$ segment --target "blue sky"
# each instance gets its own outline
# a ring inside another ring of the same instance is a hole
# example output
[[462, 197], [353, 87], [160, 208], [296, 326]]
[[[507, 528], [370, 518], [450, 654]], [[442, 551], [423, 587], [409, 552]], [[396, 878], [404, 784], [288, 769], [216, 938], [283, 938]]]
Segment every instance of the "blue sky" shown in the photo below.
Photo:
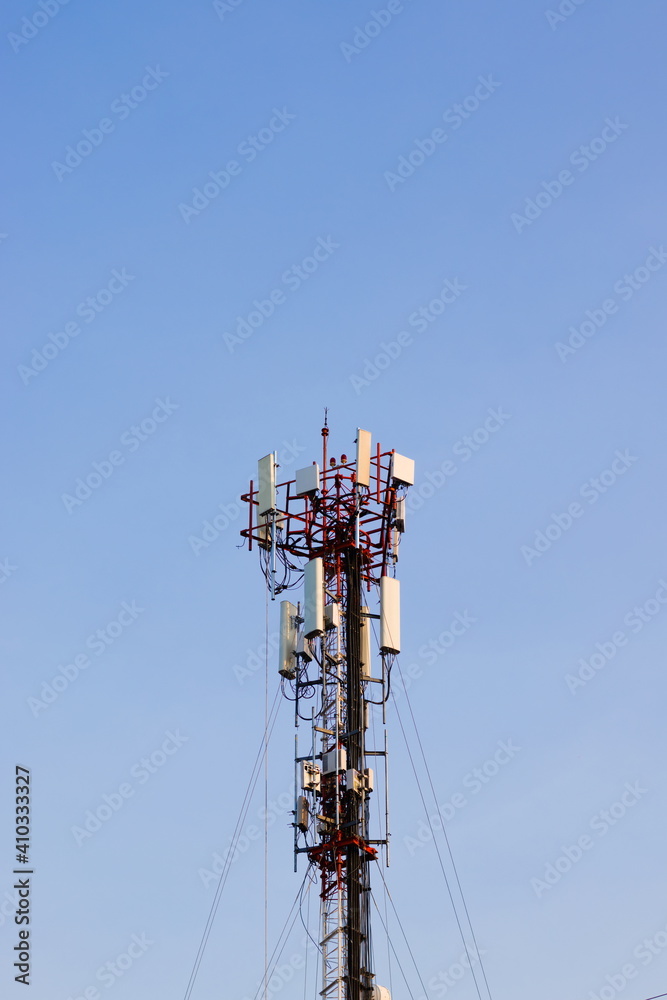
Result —
[[[200, 875], [228, 845], [263, 729], [264, 590], [257, 562], [239, 547], [239, 499], [261, 456], [276, 448], [291, 471], [318, 458], [323, 408], [329, 406], [332, 454], [351, 453], [357, 425], [416, 461], [417, 478], [402, 556], [404, 669], [415, 664], [410, 694], [442, 811], [458, 792], [466, 801], [446, 825], [494, 998], [637, 1000], [666, 991], [664, 653], [667, 625], [663, 457], [667, 227], [664, 186], [664, 9], [660, 3], [434, 2], [176, 4], [138, 10], [135, 3], [8, 2], [2, 14], [5, 158], [0, 247], [4, 296], [2, 568], [3, 747], [0, 972], [13, 998], [11, 890], [14, 763], [31, 767], [34, 785], [34, 1000], [74, 1000], [93, 987], [116, 1000], [183, 996], [214, 891]], [[462, 950], [432, 841], [414, 846], [425, 815], [391, 709], [393, 842], [389, 884], [425, 984], [424, 994], [396, 926], [389, 926], [415, 998], [474, 998], [472, 976], [445, 986]], [[263, 963], [263, 850], [253, 839], [231, 869], [193, 998], [253, 998]], [[301, 879], [292, 872], [290, 817], [279, 804], [270, 831], [270, 926], [275, 940]], [[289, 708], [283, 704], [270, 744], [270, 794], [277, 804], [291, 787], [293, 736]], [[93, 835], [78, 842], [73, 829], [115, 793], [123, 803]], [[31, 703], [78, 655], [89, 661], [48, 706]], [[469, 775], [493, 759], [502, 740], [520, 748], [478, 792]], [[134, 937], [150, 942], [122, 975], [103, 982], [96, 972], [129, 949]], [[583, 836], [592, 844], [548, 890], [536, 884]], [[458, 615], [475, 620], [447, 649], [444, 635]], [[278, 991], [284, 1000], [304, 996], [301, 970]], [[303, 933], [295, 930], [281, 961], [300, 960]], [[387, 982], [386, 951], [377, 925], [378, 976]], [[394, 965], [394, 1000], [410, 996]], [[625, 798], [612, 827], [599, 817]], [[258, 791], [245, 825], [260, 823]]]

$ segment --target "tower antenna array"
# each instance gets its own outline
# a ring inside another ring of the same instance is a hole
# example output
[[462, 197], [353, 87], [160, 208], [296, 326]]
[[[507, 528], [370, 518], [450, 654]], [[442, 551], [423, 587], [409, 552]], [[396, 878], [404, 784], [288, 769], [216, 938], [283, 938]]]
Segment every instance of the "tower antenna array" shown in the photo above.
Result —
[[[322, 460], [297, 471], [294, 479], [279, 483], [276, 452], [259, 459], [257, 481], [242, 498], [249, 506], [248, 526], [240, 532], [251, 550], [256, 545], [272, 599], [291, 588], [303, 586], [301, 602], [281, 601], [279, 664], [284, 694], [295, 703], [295, 724], [310, 727], [308, 754], [300, 754], [297, 735], [295, 760], [294, 865], [303, 853], [320, 874], [321, 996], [328, 1000], [390, 1000], [389, 990], [375, 984], [370, 938], [370, 862], [378, 859], [378, 847], [385, 846], [385, 862], [389, 863], [389, 828], [386, 711], [393, 661], [400, 648], [400, 593], [396, 570], [400, 540], [405, 528], [405, 495], [414, 481], [414, 461], [393, 451], [372, 450], [371, 433], [358, 428], [355, 459], [328, 457], [329, 426], [326, 417], [322, 433]], [[384, 826], [371, 838], [370, 801], [376, 784], [375, 769], [368, 766], [368, 758], [378, 758], [384, 772], [376, 793], [384, 790]], [[367, 746], [370, 705], [382, 706], [382, 745]], [[373, 619], [379, 622], [379, 648], [373, 653]]]

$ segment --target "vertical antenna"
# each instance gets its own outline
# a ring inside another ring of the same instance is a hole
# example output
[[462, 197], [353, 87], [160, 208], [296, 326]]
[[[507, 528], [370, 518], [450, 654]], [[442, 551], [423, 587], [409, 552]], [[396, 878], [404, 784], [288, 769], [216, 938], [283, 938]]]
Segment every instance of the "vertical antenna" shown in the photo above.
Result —
[[329, 433], [328, 424], [328, 408], [325, 408], [325, 413], [324, 424], [321, 431], [323, 441], [322, 448], [323, 449], [322, 466], [325, 474], [323, 478], [323, 489], [325, 489], [327, 465], [327, 442]]

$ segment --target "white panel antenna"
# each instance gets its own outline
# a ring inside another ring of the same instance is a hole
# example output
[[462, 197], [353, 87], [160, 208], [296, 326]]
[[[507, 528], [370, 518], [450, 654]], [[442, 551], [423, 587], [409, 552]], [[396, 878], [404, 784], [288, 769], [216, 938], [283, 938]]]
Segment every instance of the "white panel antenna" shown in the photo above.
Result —
[[320, 471], [318, 463], [315, 463], [302, 469], [296, 471], [295, 480], [295, 491], [297, 496], [312, 494], [318, 491], [320, 487]]
[[326, 631], [329, 631], [333, 629], [340, 628], [341, 619], [340, 616], [340, 605], [336, 602], [324, 605], [324, 622]]
[[289, 679], [294, 679], [296, 675], [296, 661], [295, 657], [298, 634], [295, 619], [297, 612], [296, 606], [288, 601], [282, 601], [280, 605], [280, 627], [279, 650], [279, 673]]
[[380, 583], [381, 624], [380, 633], [380, 648], [382, 652], [400, 653], [400, 582], [393, 577], [383, 576]]
[[358, 428], [356, 441], [357, 445], [356, 460], [356, 481], [358, 485], [370, 487], [371, 469], [371, 432]]
[[276, 509], [276, 453], [272, 452], [258, 461], [258, 512], [260, 516], [268, 512]]
[[391, 467], [391, 477], [394, 482], [403, 485], [411, 486], [414, 484], [415, 468], [415, 464], [413, 460], [394, 452], [392, 456]]
[[324, 775], [336, 772], [347, 770], [347, 752], [345, 748], [336, 748], [324, 753], [322, 757], [322, 772]]
[[304, 581], [304, 634], [308, 639], [321, 635], [324, 631], [324, 604], [323, 581], [323, 562], [320, 556], [309, 561], [305, 566]]

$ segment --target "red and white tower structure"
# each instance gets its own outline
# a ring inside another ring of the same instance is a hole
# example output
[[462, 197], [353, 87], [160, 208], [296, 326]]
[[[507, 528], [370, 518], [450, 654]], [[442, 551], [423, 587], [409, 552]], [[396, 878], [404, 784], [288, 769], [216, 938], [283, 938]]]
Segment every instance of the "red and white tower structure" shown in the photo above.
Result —
[[[389, 1000], [389, 990], [375, 984], [370, 939], [370, 872], [382, 846], [388, 864], [389, 835], [387, 773], [386, 703], [390, 690], [392, 663], [400, 648], [400, 593], [396, 570], [400, 540], [405, 527], [405, 494], [414, 481], [414, 461], [372, 443], [369, 431], [357, 430], [355, 459], [328, 457], [328, 426], [323, 427], [322, 461], [297, 471], [293, 480], [281, 481], [275, 452], [258, 462], [258, 478], [243, 498], [249, 505], [248, 526], [241, 532], [251, 549], [257, 546], [272, 599], [291, 588], [302, 588], [296, 601], [281, 600], [279, 669], [285, 695], [294, 702], [296, 727], [308, 729], [308, 741], [301, 754], [297, 735], [294, 834], [295, 865], [302, 854], [319, 872], [321, 908], [320, 946], [322, 967], [321, 996], [328, 1000]], [[377, 830], [371, 829], [371, 797], [384, 797]], [[369, 721], [372, 705], [382, 706], [374, 742], [370, 737]]]

